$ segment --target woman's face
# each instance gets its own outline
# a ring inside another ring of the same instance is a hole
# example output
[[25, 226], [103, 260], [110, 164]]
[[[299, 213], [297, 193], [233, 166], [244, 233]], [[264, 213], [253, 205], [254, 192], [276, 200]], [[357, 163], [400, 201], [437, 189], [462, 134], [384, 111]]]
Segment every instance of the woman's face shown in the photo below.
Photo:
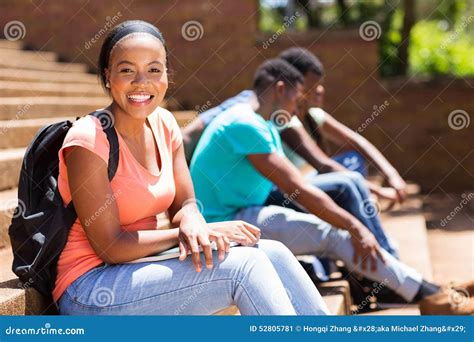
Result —
[[147, 34], [130, 35], [130, 37], [126, 37], [113, 48], [112, 53], [109, 59], [109, 66], [106, 70], [106, 76], [110, 86], [111, 95], [115, 103], [123, 111], [134, 118], [139, 119], [144, 119], [150, 114], [161, 104], [166, 92], [168, 85], [166, 66], [166, 54], [164, 46], [159, 40], [152, 36]]

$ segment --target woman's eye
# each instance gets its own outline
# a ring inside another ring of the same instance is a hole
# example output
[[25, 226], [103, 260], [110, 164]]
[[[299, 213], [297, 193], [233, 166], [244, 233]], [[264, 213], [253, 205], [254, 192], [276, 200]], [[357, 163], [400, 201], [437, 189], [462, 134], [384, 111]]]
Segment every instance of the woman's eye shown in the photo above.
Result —
[[150, 71], [154, 73], [159, 73], [162, 71], [160, 69], [156, 68], [152, 68]]
[[121, 69], [120, 72], [123, 73], [127, 73], [132, 72], [132, 70], [128, 68], [123, 68], [125, 69]]

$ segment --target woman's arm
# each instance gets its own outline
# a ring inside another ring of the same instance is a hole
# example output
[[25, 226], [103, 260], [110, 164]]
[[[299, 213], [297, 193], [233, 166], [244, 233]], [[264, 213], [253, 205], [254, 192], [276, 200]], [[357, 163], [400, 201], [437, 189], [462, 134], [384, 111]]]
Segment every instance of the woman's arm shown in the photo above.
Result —
[[[120, 225], [118, 208], [115, 202], [109, 203], [113, 194], [107, 174], [107, 165], [100, 157], [83, 147], [74, 146], [64, 149], [65, 160], [68, 172], [69, 185], [74, 205], [79, 219], [83, 226], [88, 239], [96, 254], [105, 262], [110, 264], [127, 262], [166, 250], [178, 244], [178, 229], [162, 230], [144, 230], [133, 232], [125, 231]], [[101, 214], [96, 216], [97, 209], [101, 209]], [[93, 221], [87, 219], [91, 217], [96, 217]]]
[[324, 137], [342, 146], [349, 145], [362, 154], [375, 165], [378, 170], [382, 173], [387, 180], [390, 186], [394, 188], [397, 192], [400, 201], [405, 198], [405, 190], [406, 184], [398, 172], [389, 162], [377, 148], [365, 138], [361, 135], [355, 132], [335, 119], [335, 118], [328, 114], [326, 114], [324, 125], [321, 126], [321, 132]]
[[218, 251], [218, 256], [219, 260], [224, 260], [225, 252], [229, 250], [230, 241], [225, 235], [210, 228], [205, 221], [200, 211], [196, 200], [192, 181], [185, 157], [183, 143], [175, 152], [173, 158], [173, 167], [174, 179], [176, 190], [175, 198], [168, 211], [173, 226], [179, 226], [179, 234], [180, 260], [185, 260], [189, 252], [191, 253], [193, 262], [197, 272], [201, 272], [202, 266], [200, 256], [199, 246], [201, 246], [203, 251], [207, 268], [213, 268], [213, 263], [211, 241], [215, 241]]

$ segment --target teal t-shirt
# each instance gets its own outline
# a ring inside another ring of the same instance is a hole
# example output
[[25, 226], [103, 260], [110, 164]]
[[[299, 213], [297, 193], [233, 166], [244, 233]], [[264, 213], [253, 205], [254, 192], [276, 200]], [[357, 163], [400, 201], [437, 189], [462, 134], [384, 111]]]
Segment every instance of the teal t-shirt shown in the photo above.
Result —
[[247, 155], [258, 154], [268, 154], [276, 152], [284, 156], [280, 136], [271, 121], [265, 121], [261, 116], [254, 112], [249, 104], [237, 104], [214, 119], [203, 132], [192, 158], [190, 168], [197, 199], [201, 202], [205, 219], [209, 222], [232, 220], [239, 210], [246, 207], [263, 205], [270, 193], [273, 184], [259, 173], [247, 159]]

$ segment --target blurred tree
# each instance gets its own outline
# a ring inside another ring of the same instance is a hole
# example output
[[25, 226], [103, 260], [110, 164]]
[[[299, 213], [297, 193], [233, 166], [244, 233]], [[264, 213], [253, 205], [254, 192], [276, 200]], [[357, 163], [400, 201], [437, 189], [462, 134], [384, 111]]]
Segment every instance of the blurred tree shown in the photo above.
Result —
[[410, 42], [410, 33], [412, 28], [415, 23], [415, 0], [403, 0], [403, 8], [404, 12], [403, 21], [403, 25], [401, 31], [401, 42], [398, 47], [398, 58], [400, 66], [399, 65], [398, 71], [400, 75], [406, 75], [408, 70], [408, 49]]

